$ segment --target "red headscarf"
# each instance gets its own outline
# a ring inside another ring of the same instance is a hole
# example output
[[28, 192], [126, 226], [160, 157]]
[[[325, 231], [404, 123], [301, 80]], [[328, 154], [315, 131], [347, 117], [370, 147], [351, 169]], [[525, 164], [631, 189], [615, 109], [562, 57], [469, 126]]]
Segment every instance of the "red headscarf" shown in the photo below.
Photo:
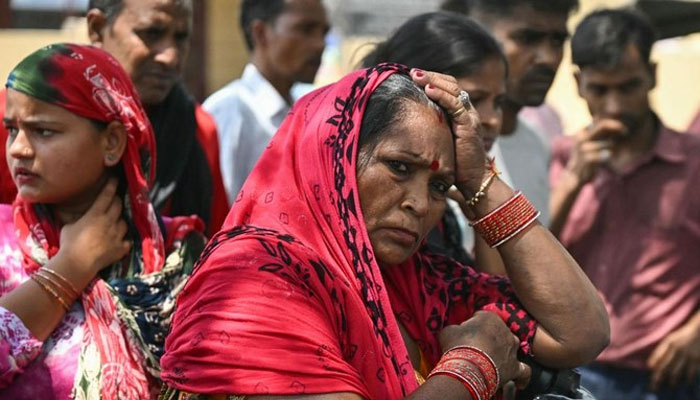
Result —
[[[371, 399], [399, 399], [413, 392], [418, 386], [395, 316], [400, 318], [432, 364], [441, 356], [437, 335], [446, 324], [461, 322], [488, 303], [502, 311], [511, 306], [523, 321], [517, 327], [526, 345], [534, 332], [534, 323], [520, 310], [505, 281], [481, 275], [452, 261], [418, 253], [406, 263], [379, 271], [361, 213], [356, 181], [357, 144], [362, 118], [370, 95], [391, 74], [408, 72], [400, 66], [386, 64], [352, 73], [335, 84], [320, 89], [299, 100], [285, 120], [242, 189], [222, 231], [211, 240], [180, 298], [162, 364], [162, 377], [170, 386], [190, 392], [217, 394], [285, 394], [354, 392]], [[502, 285], [503, 293], [492, 295]]]
[[[121, 160], [128, 190], [125, 201], [126, 216], [137, 232], [131, 255], [124, 262], [131, 264], [126, 270], [132, 271], [133, 275], [116, 277], [131, 279], [133, 284], [140, 278], [161, 270], [165, 261], [165, 242], [147, 192], [155, 172], [155, 141], [153, 131], [129, 77], [116, 60], [103, 50], [91, 46], [72, 44], [54, 44], [36, 51], [20, 62], [10, 74], [6, 86], [43, 101], [60, 106], [79, 116], [106, 123], [120, 121], [127, 131], [126, 148]], [[146, 368], [158, 369], [156, 358], [144, 343], [149, 339], [134, 334], [121, 320], [112, 292], [119, 289], [118, 278], [109, 285], [102, 279], [96, 279], [82, 296], [87, 325], [83, 343], [95, 345], [100, 355], [101, 393], [104, 398], [137, 399], [148, 398], [153, 385], [149, 385], [150, 375]], [[27, 203], [18, 195], [13, 205], [15, 226], [18, 232], [24, 267], [30, 273], [38, 269], [58, 252], [61, 227], [45, 205]], [[169, 224], [168, 231], [174, 233], [167, 244], [183, 239], [189, 232], [203, 230], [202, 222], [195, 217], [178, 217]]]

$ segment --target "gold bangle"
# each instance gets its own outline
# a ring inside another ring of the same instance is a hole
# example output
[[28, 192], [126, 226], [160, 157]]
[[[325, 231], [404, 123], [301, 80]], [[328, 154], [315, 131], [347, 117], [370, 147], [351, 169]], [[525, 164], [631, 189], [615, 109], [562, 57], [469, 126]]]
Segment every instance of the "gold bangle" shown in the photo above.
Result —
[[[38, 270], [37, 273], [42, 272], [42, 271], [48, 273], [62, 282], [65, 286], [62, 285], [61, 285], [65, 292], [76, 298], [79, 297], [80, 293], [72, 283], [66, 278], [57, 272], [45, 267]], [[71, 290], [66, 290], [66, 286]], [[43, 277], [48, 278], [48, 275]], [[53, 282], [56, 284], [58, 282]]]
[[44, 290], [55, 298], [66, 312], [69, 310], [69, 307], [65, 300], [54, 290], [46, 283], [39, 279], [39, 276], [35, 274], [30, 276], [30, 278], [41, 286]]
[[72, 290], [65, 287], [51, 275], [46, 273], [43, 268], [36, 271], [35, 274], [37, 276], [54, 288], [68, 303], [73, 302], [69, 299], [75, 299], [79, 296], [73, 294]]

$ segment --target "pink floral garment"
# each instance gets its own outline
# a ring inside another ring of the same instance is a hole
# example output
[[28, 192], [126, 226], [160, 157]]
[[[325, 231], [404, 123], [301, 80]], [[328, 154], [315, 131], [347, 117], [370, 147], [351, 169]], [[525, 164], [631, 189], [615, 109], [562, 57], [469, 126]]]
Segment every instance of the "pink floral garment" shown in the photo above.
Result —
[[[84, 330], [85, 319], [82, 305], [76, 301], [49, 338], [43, 342], [36, 339], [17, 316], [4, 308], [0, 308], [0, 399], [69, 399], [73, 387]], [[0, 297], [29, 279], [21, 264], [21, 254], [17, 246], [17, 238], [13, 222], [11, 205], [0, 205]]]

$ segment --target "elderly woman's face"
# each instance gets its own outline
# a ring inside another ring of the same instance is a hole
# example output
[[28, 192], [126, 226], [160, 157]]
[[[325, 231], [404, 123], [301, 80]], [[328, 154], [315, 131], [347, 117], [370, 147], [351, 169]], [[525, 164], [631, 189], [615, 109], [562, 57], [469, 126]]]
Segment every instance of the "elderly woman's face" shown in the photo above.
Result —
[[454, 148], [451, 132], [441, 112], [429, 106], [411, 103], [404, 119], [387, 133], [376, 146], [369, 154], [361, 154], [360, 158], [366, 157], [368, 161], [358, 168], [357, 177], [359, 196], [366, 226], [377, 262], [381, 265], [390, 265], [404, 262], [415, 252], [429, 231], [438, 223], [444, 212], [446, 193], [454, 181]]
[[3, 122], [8, 134], [6, 145], [6, 156], [8, 165], [14, 181], [22, 198], [29, 202], [62, 205], [76, 204], [97, 193], [99, 189], [100, 178], [105, 172], [104, 156], [104, 138], [90, 120], [78, 116], [60, 107], [44, 102], [12, 89], [8, 89], [5, 114]]

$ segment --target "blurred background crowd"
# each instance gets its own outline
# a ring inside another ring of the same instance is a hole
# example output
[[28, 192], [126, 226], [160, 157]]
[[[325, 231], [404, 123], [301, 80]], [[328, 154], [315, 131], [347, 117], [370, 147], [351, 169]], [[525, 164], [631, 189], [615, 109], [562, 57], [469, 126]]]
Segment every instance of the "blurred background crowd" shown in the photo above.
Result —
[[[650, 96], [654, 107], [671, 128], [686, 131], [700, 109], [700, 80], [692, 79], [700, 65], [700, 34], [694, 33], [700, 29], [700, 2], [692, 1], [650, 0], [581, 0], [579, 9], [569, 20], [570, 32], [583, 16], [598, 8], [636, 5], [646, 11], [664, 39], [656, 43], [651, 58], [660, 64], [657, 72], [658, 84]], [[421, 13], [438, 10], [440, 0], [324, 0], [332, 28], [328, 35], [322, 65], [316, 77], [316, 85], [331, 83], [356, 67], [364, 55], [373, 48], [370, 44], [380, 41], [410, 17]], [[184, 80], [192, 93], [200, 102], [230, 81], [240, 76], [248, 60], [248, 52], [245, 46], [242, 33], [238, 27], [240, 0], [202, 0], [194, 2], [194, 21], [192, 43]], [[6, 76], [16, 63], [39, 46], [60, 41], [88, 42], [85, 22], [81, 20], [87, 8], [88, 0], [1, 0], [0, 5], [0, 48], [5, 49], [0, 60], [0, 76]], [[577, 94], [572, 72], [569, 47], [565, 45], [565, 56], [546, 102], [558, 112], [565, 132], [571, 133], [591, 121], [585, 103]]]

